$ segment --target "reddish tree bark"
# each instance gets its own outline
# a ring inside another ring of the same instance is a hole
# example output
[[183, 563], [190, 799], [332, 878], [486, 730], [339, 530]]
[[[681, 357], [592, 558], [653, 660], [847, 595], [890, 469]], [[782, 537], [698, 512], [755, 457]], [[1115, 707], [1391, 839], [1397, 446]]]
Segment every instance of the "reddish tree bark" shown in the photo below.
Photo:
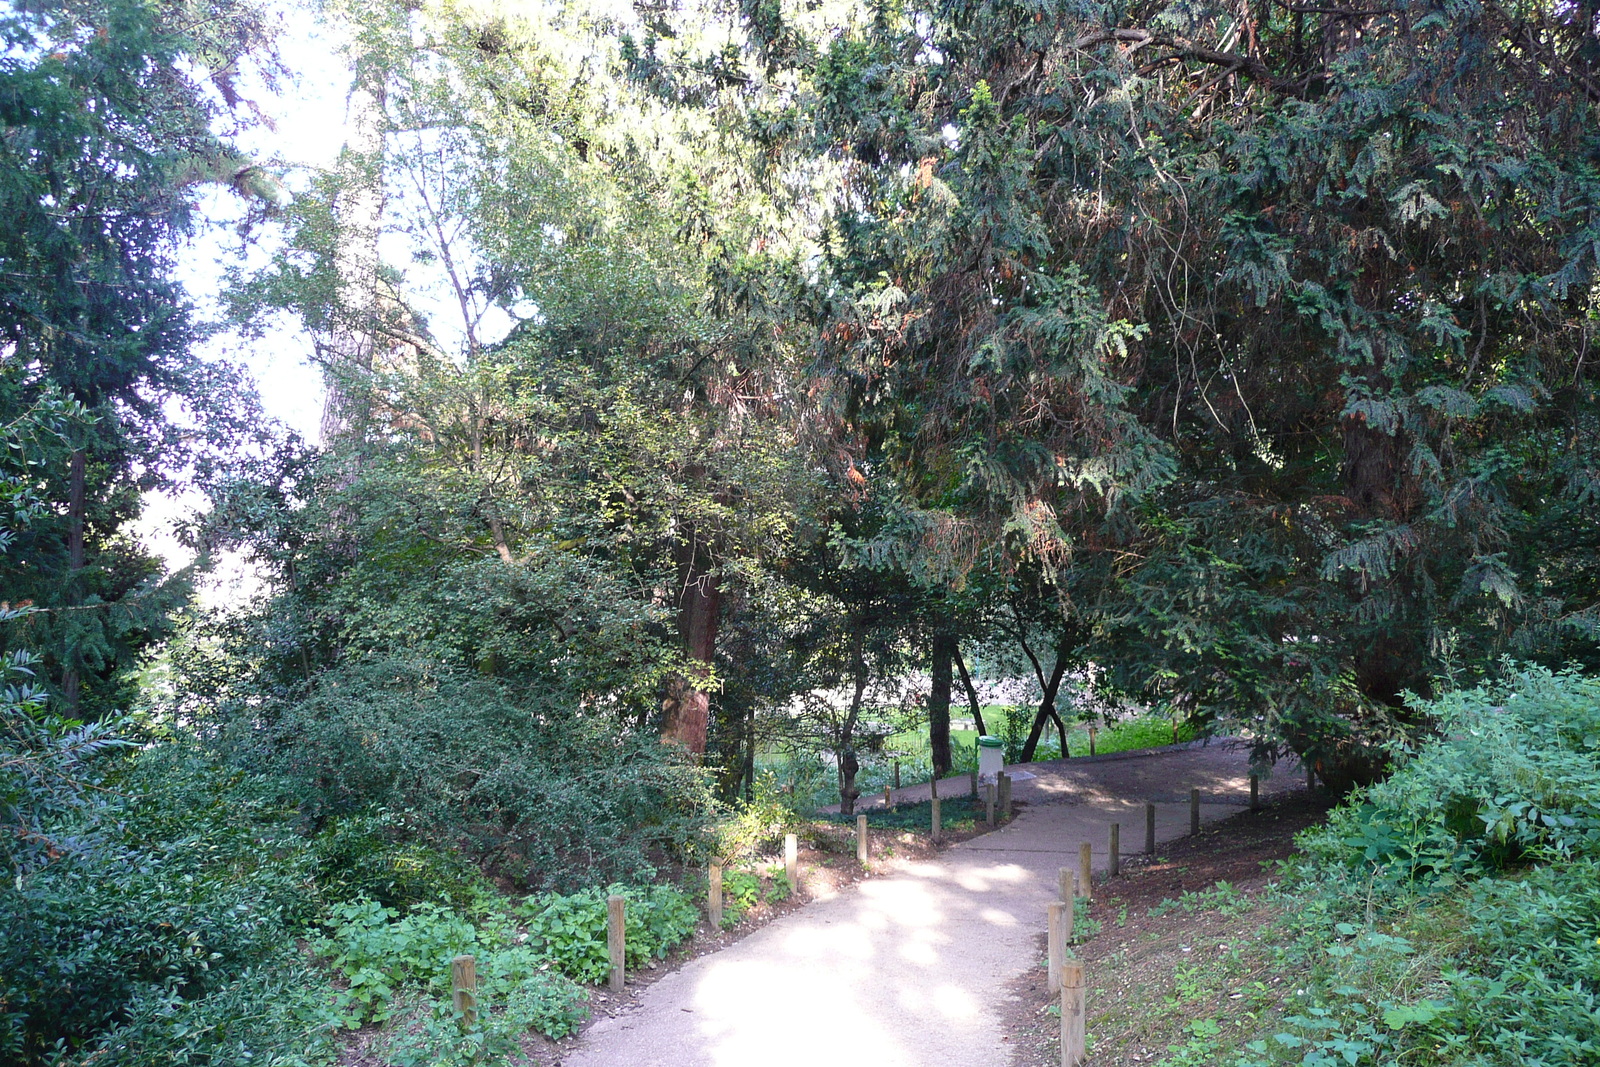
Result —
[[691, 530], [679, 552], [680, 590], [678, 604], [678, 624], [688, 661], [686, 672], [669, 681], [663, 707], [665, 714], [662, 729], [662, 740], [676, 742], [698, 757], [706, 751], [709, 717], [709, 693], [707, 687], [712, 676], [717, 633], [720, 622], [720, 588], [711, 567], [711, 554], [706, 542]]

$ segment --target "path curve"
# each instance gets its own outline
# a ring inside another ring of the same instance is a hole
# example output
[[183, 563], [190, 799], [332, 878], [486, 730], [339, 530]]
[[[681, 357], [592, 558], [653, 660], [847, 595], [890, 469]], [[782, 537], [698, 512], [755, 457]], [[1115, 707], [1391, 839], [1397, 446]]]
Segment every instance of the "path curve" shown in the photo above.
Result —
[[[1120, 821], [1125, 854], [1143, 848], [1143, 804], [1158, 803], [1157, 839], [1164, 842], [1188, 832], [1188, 790], [1201, 789], [1203, 822], [1223, 818], [1248, 808], [1248, 758], [1242, 746], [1217, 742], [1114, 759], [1052, 761], [1017, 767], [1036, 776], [1015, 783], [1014, 796], [1029, 805], [1009, 826], [954, 846], [927, 862], [908, 863], [786, 915], [721, 951], [697, 958], [646, 988], [618, 1014], [598, 1021], [560, 1061], [567, 1067], [840, 1067], [855, 1063], [881, 1067], [1011, 1067], [995, 1004], [1012, 978], [1038, 965], [1036, 942], [1060, 867], [1076, 865], [1081, 841], [1092, 842], [1096, 871], [1106, 867], [1108, 824]], [[1260, 784], [1264, 798], [1305, 787], [1295, 764], [1280, 764], [1276, 776]], [[896, 800], [928, 796], [925, 785], [899, 791]]]

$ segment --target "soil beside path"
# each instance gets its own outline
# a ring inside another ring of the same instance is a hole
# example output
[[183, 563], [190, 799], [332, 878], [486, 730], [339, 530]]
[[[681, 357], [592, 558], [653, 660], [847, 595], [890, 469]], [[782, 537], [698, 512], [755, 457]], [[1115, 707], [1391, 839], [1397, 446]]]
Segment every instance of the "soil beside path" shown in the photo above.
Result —
[[[1215, 743], [1129, 757], [1058, 761], [1015, 768], [1036, 776], [1016, 782], [1014, 794], [1022, 813], [1006, 827], [951, 847], [932, 860], [876, 865], [872, 877], [780, 919], [721, 951], [697, 958], [655, 982], [615, 1016], [601, 1020], [561, 1056], [564, 1067], [780, 1067], [851, 1062], [883, 1067], [931, 1067], [953, 1063], [977, 1067], [1009, 1067], [1014, 1062], [1007, 1016], [1016, 999], [1015, 980], [1039, 964], [1037, 940], [1060, 866], [1076, 866], [1080, 842], [1091, 841], [1097, 871], [1105, 868], [1108, 825], [1120, 821], [1125, 853], [1142, 848], [1144, 803], [1158, 803], [1157, 841], [1167, 841], [1188, 833], [1188, 790], [1201, 789], [1203, 822], [1239, 813], [1248, 804], [1248, 763], [1243, 748]], [[1290, 764], [1262, 786], [1264, 797], [1304, 787]], [[906, 789], [896, 799], [916, 799], [915, 789]]]

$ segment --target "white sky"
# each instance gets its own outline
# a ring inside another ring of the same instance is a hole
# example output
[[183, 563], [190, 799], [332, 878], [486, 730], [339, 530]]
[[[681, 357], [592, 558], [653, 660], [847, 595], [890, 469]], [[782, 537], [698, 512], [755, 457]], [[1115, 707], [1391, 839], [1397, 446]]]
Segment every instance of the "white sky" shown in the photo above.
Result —
[[[252, 78], [240, 87], [266, 120], [234, 138], [240, 150], [283, 176], [292, 194], [304, 188], [311, 173], [332, 166], [344, 141], [344, 115], [349, 76], [336, 39], [304, 9], [282, 10], [281, 56], [294, 77], [281, 81], [274, 93]], [[310, 441], [317, 441], [324, 392], [321, 374], [309, 361], [311, 342], [295, 322], [286, 321], [261, 339], [250, 341], [224, 334], [206, 345], [205, 355], [244, 365], [253, 376], [266, 414]], [[245, 250], [243, 261], [235, 229], [245, 209], [232, 190], [212, 189], [201, 198], [199, 231], [179, 256], [178, 275], [206, 320], [216, 318], [219, 284], [228, 266], [263, 266], [270, 258], [271, 248], [257, 244]], [[145, 513], [135, 532], [175, 569], [193, 560], [172, 535], [171, 525], [203, 502], [192, 496], [157, 493], [147, 495]], [[214, 602], [247, 594], [255, 585], [234, 560], [226, 563], [203, 599]]]

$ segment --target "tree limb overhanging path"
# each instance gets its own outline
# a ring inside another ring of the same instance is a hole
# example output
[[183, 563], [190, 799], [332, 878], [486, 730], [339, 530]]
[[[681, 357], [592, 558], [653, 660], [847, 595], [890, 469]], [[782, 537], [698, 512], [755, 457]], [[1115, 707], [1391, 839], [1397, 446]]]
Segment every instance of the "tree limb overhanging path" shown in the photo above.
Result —
[[[1201, 790], [1201, 820], [1212, 821], [1247, 810], [1249, 767], [1239, 747], [1216, 743], [1129, 756], [1028, 764], [1035, 777], [1015, 783], [1014, 797], [1030, 804], [1011, 825], [952, 847], [932, 861], [909, 863], [793, 912], [720, 951], [696, 959], [642, 991], [628, 1008], [597, 1023], [562, 1060], [564, 1067], [837, 1067], [849, 1062], [882, 1067], [1011, 1067], [997, 1008], [1009, 981], [1030, 968], [1042, 968], [1036, 943], [1062, 866], [1076, 867], [1081, 841], [1092, 842], [1095, 870], [1105, 870], [1109, 824], [1121, 822], [1124, 854], [1134, 854], [1143, 846], [1145, 802], [1157, 803], [1157, 841], [1167, 841], [1189, 832], [1189, 789]], [[1298, 788], [1294, 765], [1281, 765], [1275, 778], [1260, 783], [1265, 797]], [[901, 791], [896, 800], [926, 799], [926, 785]]]

